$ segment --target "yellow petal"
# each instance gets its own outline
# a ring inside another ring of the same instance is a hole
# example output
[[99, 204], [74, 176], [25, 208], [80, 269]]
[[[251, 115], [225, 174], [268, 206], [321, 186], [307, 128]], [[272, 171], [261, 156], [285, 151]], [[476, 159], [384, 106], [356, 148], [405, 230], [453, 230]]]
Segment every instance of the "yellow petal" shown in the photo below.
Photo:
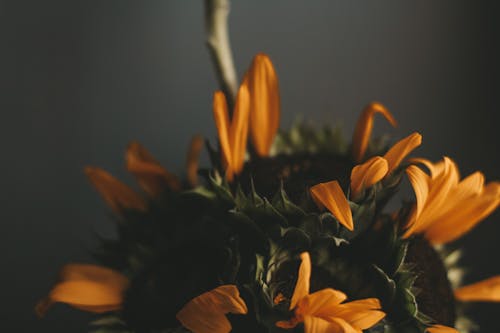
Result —
[[252, 143], [256, 151], [259, 156], [268, 156], [270, 149], [279, 126], [280, 110], [280, 102], [277, 76], [270, 58], [264, 54], [257, 54], [254, 58], [252, 64], [244, 78], [244, 82], [248, 82], [251, 109], [250, 112], [250, 122]]
[[153, 157], [143, 146], [136, 142], [132, 142], [128, 147], [125, 155], [127, 170], [130, 172], [136, 177], [139, 184], [145, 192], [152, 196], [157, 196], [167, 189], [175, 191], [181, 190], [181, 183], [177, 177], [169, 172], [156, 161]]
[[494, 211], [500, 203], [500, 183], [489, 183], [481, 193], [458, 202], [456, 202], [454, 207], [450, 209], [434, 223], [428, 227], [425, 233], [426, 238], [433, 244], [444, 244], [455, 240], [459, 238], [469, 231]]
[[84, 171], [90, 181], [105, 201], [116, 213], [121, 214], [124, 209], [133, 209], [142, 211], [146, 210], [147, 206], [144, 200], [135, 192], [127, 186], [112, 176], [107, 172], [101, 169], [93, 167], [86, 167]]
[[367, 149], [373, 126], [373, 118], [376, 113], [380, 113], [393, 127], [397, 126], [397, 123], [392, 115], [383, 105], [379, 103], [374, 102], [365, 107], [365, 108], [358, 119], [354, 132], [353, 136], [352, 145], [352, 152], [353, 158], [355, 162], [360, 163], [362, 160]]
[[468, 302], [500, 302], [500, 276], [495, 276], [485, 280], [469, 285], [461, 287], [455, 290], [455, 295], [456, 299], [461, 301]]
[[189, 183], [192, 187], [196, 187], [198, 184], [198, 178], [199, 156], [201, 151], [203, 147], [203, 137], [199, 135], [195, 135], [192, 139], [190, 143], [187, 158], [186, 167], [187, 179]]
[[388, 164], [384, 157], [376, 156], [366, 162], [362, 164], [356, 166], [352, 169], [351, 176], [351, 190], [354, 197], [358, 196], [364, 189], [369, 187], [373, 185], [385, 177], [388, 171]]
[[376, 324], [385, 317], [385, 312], [380, 311], [381, 307], [379, 300], [375, 298], [366, 299], [358, 300], [342, 304], [336, 307], [335, 311], [331, 313], [332, 316], [342, 318], [352, 326], [355, 328], [363, 330], [370, 328]]
[[419, 133], [414, 133], [409, 136], [401, 140], [394, 145], [384, 156], [388, 163], [388, 173], [392, 172], [396, 168], [397, 168], [403, 159], [408, 155], [416, 148], [421, 145], [422, 137]]
[[405, 233], [404, 237], [408, 237], [412, 235], [417, 228], [419, 227], [418, 223], [420, 222], [418, 219], [425, 205], [427, 198], [429, 190], [429, 184], [428, 186], [429, 179], [428, 175], [416, 166], [412, 165], [405, 169], [409, 179], [414, 191], [416, 198], [416, 209], [413, 213], [410, 219], [409, 223], [409, 227]]
[[307, 333], [361, 333], [361, 330], [356, 330], [344, 321], [340, 320], [333, 320], [329, 321], [322, 318], [310, 316], [306, 316], [304, 319], [304, 332]]
[[230, 124], [229, 119], [228, 108], [225, 96], [221, 91], [217, 91], [214, 95], [213, 100], [213, 107], [214, 119], [218, 133], [219, 142], [222, 153], [222, 163], [224, 168], [230, 168], [231, 166], [232, 157], [230, 141]]
[[320, 206], [326, 207], [335, 217], [338, 221], [348, 229], [352, 231], [354, 227], [351, 210], [347, 199], [338, 182], [339, 181], [332, 181], [330, 182], [318, 184], [310, 188], [310, 192], [315, 202]]
[[248, 134], [248, 129], [250, 105], [248, 86], [245, 83], [240, 86], [237, 97], [232, 121], [230, 131], [229, 140], [232, 152], [231, 167], [234, 173], [236, 174], [240, 173], [243, 167], [246, 150]]
[[426, 330], [426, 332], [431, 333], [459, 333], [459, 331], [453, 328], [441, 325], [434, 325]]
[[300, 300], [296, 313], [301, 316], [310, 315], [320, 317], [332, 317], [336, 313], [341, 302], [343, 302], [347, 297], [344, 293], [330, 288], [326, 288], [308, 295]]
[[294, 309], [299, 301], [309, 294], [310, 285], [311, 267], [311, 261], [309, 253], [305, 252], [300, 255], [301, 263], [299, 267], [298, 276], [295, 288], [291, 299], [290, 306], [290, 310]]
[[64, 267], [60, 273], [61, 282], [57, 283], [51, 291], [48, 297], [40, 302], [36, 307], [36, 311], [39, 316], [43, 316], [52, 304], [58, 302], [65, 303], [81, 310], [97, 313], [119, 310], [122, 304], [124, 291], [128, 288], [129, 282], [127, 278], [121, 274], [117, 272], [107, 268], [91, 265], [72, 264]]
[[248, 310], [244, 301], [239, 295], [237, 287], [233, 285], [223, 285], [199, 296], [191, 300], [178, 312], [176, 316], [183, 326], [194, 333], [229, 333], [231, 330], [231, 325], [229, 321], [226, 317], [226, 313], [241, 314], [246, 314]]

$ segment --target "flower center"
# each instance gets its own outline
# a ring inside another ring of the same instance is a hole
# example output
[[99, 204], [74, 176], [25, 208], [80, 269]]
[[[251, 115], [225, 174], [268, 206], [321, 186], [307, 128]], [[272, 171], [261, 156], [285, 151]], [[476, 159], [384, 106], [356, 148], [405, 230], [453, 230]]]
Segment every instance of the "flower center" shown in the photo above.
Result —
[[447, 270], [439, 254], [425, 238], [421, 237], [416, 237], [410, 241], [407, 254], [406, 261], [416, 265], [415, 269], [418, 276], [414, 286], [419, 289], [420, 293], [416, 296], [420, 311], [433, 319], [443, 325], [453, 326], [456, 318], [455, 300], [452, 288], [447, 276]]
[[282, 181], [287, 194], [294, 203], [302, 203], [307, 196], [309, 187], [313, 186], [319, 183], [334, 180], [338, 180], [343, 186], [347, 186], [349, 180], [350, 172], [353, 166], [351, 160], [345, 156], [340, 156], [328, 154], [302, 154], [286, 155], [282, 154], [269, 158], [261, 158], [253, 159], [245, 164], [244, 168], [239, 178], [242, 186], [245, 191], [250, 190], [250, 179], [252, 179], [255, 187], [258, 194], [268, 198], [272, 198], [279, 188]]

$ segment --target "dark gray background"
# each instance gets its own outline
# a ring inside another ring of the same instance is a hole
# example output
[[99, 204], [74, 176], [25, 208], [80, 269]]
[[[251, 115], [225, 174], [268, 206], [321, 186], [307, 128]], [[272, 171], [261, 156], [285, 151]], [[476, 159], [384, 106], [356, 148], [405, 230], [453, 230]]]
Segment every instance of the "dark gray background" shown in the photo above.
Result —
[[[44, 320], [36, 320], [32, 307], [47, 291], [60, 266], [68, 262], [89, 260], [87, 253], [95, 244], [95, 231], [108, 234], [113, 227], [106, 217], [107, 210], [83, 176], [82, 167], [88, 164], [101, 166], [128, 181], [132, 178], [125, 174], [122, 161], [125, 145], [132, 139], [141, 140], [170, 170], [182, 173], [186, 146], [192, 133], [201, 133], [214, 140], [214, 130], [210, 110], [212, 92], [217, 88], [203, 38], [203, 7], [201, 1], [124, 1], [13, 0], [0, 2], [0, 145], [1, 150], [0, 211], [1, 295], [0, 325], [14, 332], [86, 332], [89, 316], [57, 305]], [[493, 1], [425, 0], [413, 1], [387, 0], [371, 1], [256, 1], [235, 1], [230, 19], [231, 34], [237, 67], [241, 75], [256, 52], [262, 51], [271, 55], [280, 78], [284, 128], [299, 114], [319, 123], [342, 123], [350, 135], [358, 113], [367, 102], [377, 100], [386, 104], [400, 122], [399, 129], [391, 132], [400, 137], [418, 129], [423, 134], [424, 144], [418, 153], [436, 160], [446, 153], [458, 162], [465, 175], [479, 168], [491, 179], [500, 179], [498, 141], [499, 52], [494, 48], [500, 43], [499, 8]], [[463, 264], [472, 267], [468, 282], [500, 273], [499, 250], [500, 214], [496, 213], [459, 243], [468, 246]], [[498, 332], [499, 305], [475, 306], [475, 318], [483, 324], [483, 332]], [[380, 120], [375, 127], [380, 132], [390, 128]]]

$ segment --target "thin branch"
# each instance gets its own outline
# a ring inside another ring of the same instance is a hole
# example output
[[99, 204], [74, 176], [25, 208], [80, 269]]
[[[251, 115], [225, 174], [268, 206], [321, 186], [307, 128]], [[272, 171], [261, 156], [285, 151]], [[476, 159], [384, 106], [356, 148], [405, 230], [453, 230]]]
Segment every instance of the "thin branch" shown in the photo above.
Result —
[[230, 113], [233, 108], [238, 88], [238, 80], [233, 61], [228, 32], [228, 16], [230, 8], [230, 0], [205, 0], [205, 18], [207, 37], [207, 45], [210, 51], [211, 57], [215, 65], [216, 73], [221, 89], [224, 93], [228, 101]]

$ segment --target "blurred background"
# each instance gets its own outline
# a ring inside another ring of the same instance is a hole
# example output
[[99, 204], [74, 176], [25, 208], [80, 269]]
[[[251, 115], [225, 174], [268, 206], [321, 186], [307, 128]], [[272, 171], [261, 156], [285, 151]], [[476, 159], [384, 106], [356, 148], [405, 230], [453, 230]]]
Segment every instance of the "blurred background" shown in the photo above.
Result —
[[[106, 208], [82, 174], [84, 165], [98, 165], [127, 181], [133, 181], [124, 171], [123, 153], [128, 141], [139, 140], [170, 170], [182, 174], [187, 144], [193, 134], [200, 133], [214, 141], [215, 133], [211, 111], [211, 96], [217, 85], [204, 40], [203, 1], [53, 0], [0, 0], [0, 142], [2, 154], [0, 183], [1, 263], [0, 285], [1, 291], [0, 328], [18, 332], [87, 332], [90, 316], [57, 304], [42, 321], [34, 317], [33, 306], [48, 291], [63, 263], [90, 260], [88, 253], [96, 244], [96, 234], [109, 234], [113, 227]], [[423, 133], [424, 143], [417, 153], [435, 160], [446, 154], [455, 159], [464, 175], [480, 169], [491, 179], [500, 179], [498, 96], [500, 92], [500, 9], [497, 1], [424, 0], [409, 2], [390, 0], [339, 1], [254, 0], [234, 1], [230, 18], [230, 32], [236, 64], [241, 76], [256, 52], [266, 52], [273, 59], [279, 76], [282, 101], [282, 127], [288, 127], [299, 114], [317, 123], [342, 124], [349, 137], [360, 110], [373, 99], [384, 103], [393, 113], [401, 125], [394, 131], [382, 121], [376, 121], [377, 132], [389, 131], [396, 137], [403, 137], [413, 131]], [[470, 268], [466, 282], [474, 281], [500, 273], [500, 215], [498, 211], [458, 243], [467, 247], [462, 263]], [[498, 332], [499, 305], [478, 305], [471, 308], [474, 319], [482, 325], [482, 332]]]

